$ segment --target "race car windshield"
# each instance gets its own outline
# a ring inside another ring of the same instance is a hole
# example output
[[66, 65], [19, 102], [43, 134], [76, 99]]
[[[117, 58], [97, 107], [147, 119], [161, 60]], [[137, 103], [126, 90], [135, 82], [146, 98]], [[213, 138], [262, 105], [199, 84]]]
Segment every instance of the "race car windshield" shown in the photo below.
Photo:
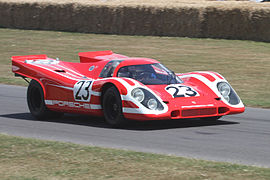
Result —
[[155, 64], [133, 65], [127, 66], [120, 68], [117, 74], [117, 77], [126, 77], [135, 79], [146, 85], [152, 85], [171, 84], [177, 84], [182, 83], [182, 80], [171, 71], [161, 64], [157, 63]]

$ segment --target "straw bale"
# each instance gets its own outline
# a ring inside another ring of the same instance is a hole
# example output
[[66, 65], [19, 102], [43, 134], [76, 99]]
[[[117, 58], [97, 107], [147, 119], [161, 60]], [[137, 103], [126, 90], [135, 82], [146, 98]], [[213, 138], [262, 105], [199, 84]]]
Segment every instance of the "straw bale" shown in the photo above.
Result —
[[202, 26], [202, 36], [205, 37], [215, 38], [238, 39], [245, 39], [263, 41], [270, 41], [270, 9], [243, 9], [239, 8], [227, 9], [207, 8], [204, 14], [204, 22]]
[[[39, 2], [36, 0], [10, 0], [10, 2], [0, 0], [0, 27], [12, 28], [31, 29], [54, 30], [90, 33], [134, 35], [176, 36], [187, 37], [227, 38], [228, 39], [245, 39], [261, 41], [270, 41], [270, 6], [266, 5], [261, 7], [256, 4], [256, 6], [249, 6], [248, 2], [241, 2], [243, 6], [237, 6], [236, 1], [230, 1], [231, 6], [227, 6], [225, 2], [216, 5], [217, 2], [209, 1], [199, 4], [197, 4], [193, 1], [183, 3], [181, 0], [174, 0], [176, 5], [152, 5], [141, 4], [134, 5], [132, 0], [130, 0], [131, 5], [116, 5], [113, 1], [106, 3], [100, 3], [100, 1], [90, 4], [83, 0], [84, 3], [77, 3], [70, 0], [63, 2], [52, 0], [43, 0]], [[156, 1], [160, 3], [165, 3], [162, 1]], [[147, 3], [153, 2], [151, 0]]]

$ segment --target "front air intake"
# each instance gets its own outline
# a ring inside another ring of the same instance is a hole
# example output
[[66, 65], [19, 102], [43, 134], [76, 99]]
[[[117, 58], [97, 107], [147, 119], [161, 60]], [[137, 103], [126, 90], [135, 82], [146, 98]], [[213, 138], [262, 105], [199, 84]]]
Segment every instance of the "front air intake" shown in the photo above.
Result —
[[217, 113], [217, 108], [202, 108], [198, 109], [190, 109], [182, 110], [182, 114], [181, 112], [182, 117], [188, 117], [201, 116], [212, 115], [216, 115]]

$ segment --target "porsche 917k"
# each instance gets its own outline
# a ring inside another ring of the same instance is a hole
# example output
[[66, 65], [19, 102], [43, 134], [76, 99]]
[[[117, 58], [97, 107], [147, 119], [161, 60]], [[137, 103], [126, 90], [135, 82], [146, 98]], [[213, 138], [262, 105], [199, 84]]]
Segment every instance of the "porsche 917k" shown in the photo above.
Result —
[[28, 86], [27, 95], [27, 100], [30, 112], [35, 118], [39, 119], [52, 118], [60, 116], [64, 113], [74, 113], [87, 114], [97, 116], [104, 116], [107, 123], [113, 126], [118, 126], [126, 122], [126, 119], [143, 121], [148, 120], [162, 120], [173, 119], [194, 118], [211, 119], [216, 120], [222, 116], [244, 112], [245, 108], [242, 102], [234, 90], [224, 77], [215, 72], [204, 71], [200, 72], [180, 73], [176, 74], [154, 59], [144, 58], [135, 58], [113, 53], [112, 51], [99, 51], [95, 52], [83, 52], [79, 53], [80, 63], [66, 62], [49, 58], [45, 55], [12, 56], [12, 71], [18, 76], [32, 79]]

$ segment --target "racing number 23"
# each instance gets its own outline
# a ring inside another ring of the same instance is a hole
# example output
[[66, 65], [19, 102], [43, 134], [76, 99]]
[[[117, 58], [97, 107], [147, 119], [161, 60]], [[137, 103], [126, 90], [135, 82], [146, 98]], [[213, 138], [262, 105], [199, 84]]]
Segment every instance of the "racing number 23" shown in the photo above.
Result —
[[74, 98], [76, 101], [80, 101], [89, 102], [90, 98], [89, 89], [92, 82], [93, 81], [78, 81], [74, 86], [73, 90]]
[[188, 97], [197, 96], [198, 94], [197, 92], [190, 87], [186, 86], [185, 86], [179, 85], [181, 86], [167, 86], [166, 89], [174, 98], [179, 97]]

